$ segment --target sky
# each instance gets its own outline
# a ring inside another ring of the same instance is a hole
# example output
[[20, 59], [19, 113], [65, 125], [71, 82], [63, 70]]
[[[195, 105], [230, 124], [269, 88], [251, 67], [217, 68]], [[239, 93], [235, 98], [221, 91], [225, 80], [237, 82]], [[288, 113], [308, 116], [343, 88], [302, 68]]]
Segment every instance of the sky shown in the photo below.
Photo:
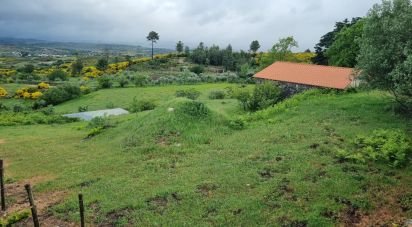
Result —
[[0, 0], [0, 37], [30, 38], [57, 41], [132, 44], [136, 45], [149, 46], [145, 36], [152, 30], [158, 32], [160, 37], [156, 47], [174, 48], [176, 42], [180, 40], [190, 47], [196, 47], [201, 40], [208, 46], [215, 44], [225, 47], [230, 43], [234, 49], [248, 50], [251, 40], [258, 40], [262, 46], [261, 51], [269, 50], [281, 37], [293, 36], [299, 44], [298, 50], [312, 49], [319, 40], [322, 35], [332, 30], [335, 22], [348, 18], [365, 16], [370, 8], [382, 0], [232, 0]]

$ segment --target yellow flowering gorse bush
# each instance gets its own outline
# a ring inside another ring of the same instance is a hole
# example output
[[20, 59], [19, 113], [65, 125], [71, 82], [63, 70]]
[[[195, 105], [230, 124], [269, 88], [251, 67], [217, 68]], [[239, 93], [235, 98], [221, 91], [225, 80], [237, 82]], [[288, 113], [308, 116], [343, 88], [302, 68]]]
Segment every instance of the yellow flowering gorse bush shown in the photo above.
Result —
[[44, 90], [45, 89], [49, 89], [50, 87], [50, 85], [48, 83], [42, 82], [40, 83], [39, 83], [37, 87], [38, 87], [38, 89]]
[[36, 87], [23, 87], [25, 88], [18, 89], [15, 94], [15, 98], [33, 99], [35, 100], [36, 99], [40, 98], [43, 94], [42, 92], [38, 91]]
[[0, 98], [3, 97], [7, 97], [8, 94], [6, 90], [2, 87], [0, 87]]

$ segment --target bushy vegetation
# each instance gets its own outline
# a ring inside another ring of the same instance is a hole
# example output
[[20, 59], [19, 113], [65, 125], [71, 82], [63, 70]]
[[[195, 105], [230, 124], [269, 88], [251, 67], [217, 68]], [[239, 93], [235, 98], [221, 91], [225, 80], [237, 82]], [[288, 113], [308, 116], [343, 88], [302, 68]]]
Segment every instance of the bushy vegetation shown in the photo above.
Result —
[[99, 89], [100, 88], [104, 89], [111, 88], [113, 86], [113, 82], [112, 77], [108, 75], [105, 75], [98, 78]]
[[406, 135], [402, 132], [398, 130], [374, 130], [371, 135], [367, 136], [357, 136], [353, 143], [354, 147], [353, 150], [340, 150], [337, 157], [345, 159], [352, 160], [364, 163], [370, 161], [382, 162], [394, 167], [398, 167], [403, 165], [409, 161], [409, 155], [411, 152], [411, 146], [407, 139]]
[[181, 90], [176, 91], [176, 97], [185, 97], [192, 100], [196, 100], [200, 95], [201, 93], [195, 89], [191, 88], [193, 89], [189, 89]]
[[237, 99], [238, 99], [243, 109], [254, 112], [255, 111], [264, 109], [268, 107], [272, 106], [277, 103], [281, 100], [281, 89], [277, 84], [269, 82], [264, 82], [266, 83], [259, 84], [255, 87], [252, 93], [244, 89], [240, 89], [232, 92], [232, 96]]
[[48, 79], [52, 81], [54, 81], [59, 80], [64, 81], [68, 80], [68, 74], [64, 71], [60, 69], [56, 69], [58, 70], [55, 70], [51, 73], [48, 75]]
[[223, 90], [214, 90], [209, 93], [209, 98], [212, 99], [224, 99], [226, 96], [226, 92]]
[[175, 112], [177, 114], [181, 116], [186, 116], [194, 118], [200, 118], [198, 119], [204, 118], [210, 114], [210, 110], [208, 108], [204, 103], [197, 101], [187, 101], [180, 104]]
[[9, 126], [24, 125], [47, 124], [61, 124], [68, 123], [76, 121], [75, 119], [67, 118], [60, 115], [55, 114], [51, 114], [47, 112], [39, 111], [34, 112], [30, 111], [26, 111], [22, 109], [17, 110], [16, 107], [18, 106], [14, 106], [13, 112], [6, 111], [8, 112], [0, 112], [0, 126]]
[[143, 99], [139, 99], [136, 97], [134, 97], [132, 103], [129, 105], [128, 110], [133, 113], [145, 111], [149, 110], [153, 110], [156, 106], [155, 102], [151, 100]]
[[106, 116], [102, 117], [96, 117], [94, 118], [88, 123], [87, 128], [89, 128], [90, 129], [88, 133], [87, 134], [86, 139], [89, 139], [96, 136], [100, 134], [106, 129], [112, 127], [114, 127], [114, 123], [107, 117]]
[[69, 100], [72, 99], [79, 97], [81, 93], [80, 87], [74, 85], [66, 84], [65, 85], [52, 88], [45, 92], [42, 98], [48, 105], [56, 105]]

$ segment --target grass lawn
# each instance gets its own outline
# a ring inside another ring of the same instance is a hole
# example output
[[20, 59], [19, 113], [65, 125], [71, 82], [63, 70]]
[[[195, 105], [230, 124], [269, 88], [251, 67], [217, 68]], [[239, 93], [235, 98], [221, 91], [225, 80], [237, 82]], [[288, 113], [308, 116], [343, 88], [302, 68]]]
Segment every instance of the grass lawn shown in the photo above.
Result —
[[[337, 149], [347, 147], [357, 135], [367, 135], [376, 129], [400, 129], [412, 138], [412, 121], [392, 114], [390, 97], [379, 91], [311, 97], [295, 103], [283, 111], [269, 111], [264, 115], [248, 115], [241, 111], [236, 99], [208, 100], [208, 93], [214, 89], [223, 89], [230, 84], [206, 84], [202, 85], [114, 89], [102, 90], [56, 106], [57, 112], [76, 112], [79, 106], [89, 106], [89, 111], [108, 107], [127, 107], [134, 97], [152, 99], [159, 105], [153, 110], [111, 119], [115, 126], [90, 139], [84, 139], [88, 132], [86, 121], [59, 125], [35, 125], [2, 127], [0, 137], [0, 156], [6, 161], [8, 182], [20, 182], [26, 179], [35, 179], [34, 190], [35, 195], [46, 195], [58, 192], [66, 192], [60, 200], [46, 209], [56, 217], [71, 222], [78, 222], [77, 193], [82, 192], [85, 198], [88, 222], [99, 225], [176, 226], [190, 225], [203, 226], [217, 225], [230, 226], [282, 225], [291, 226], [324, 226], [361, 223], [368, 225], [381, 221], [385, 223], [401, 223], [412, 216], [412, 210], [402, 210], [399, 199], [412, 194], [412, 166], [394, 169], [386, 165], [376, 163], [360, 164], [338, 161], [334, 155]], [[174, 97], [175, 90], [192, 87], [202, 92], [200, 99], [211, 110], [207, 116], [197, 118], [189, 117], [178, 111], [185, 99]], [[235, 130], [229, 127], [230, 120], [241, 116], [249, 119], [244, 130]], [[169, 107], [178, 108], [173, 112], [168, 111]]]

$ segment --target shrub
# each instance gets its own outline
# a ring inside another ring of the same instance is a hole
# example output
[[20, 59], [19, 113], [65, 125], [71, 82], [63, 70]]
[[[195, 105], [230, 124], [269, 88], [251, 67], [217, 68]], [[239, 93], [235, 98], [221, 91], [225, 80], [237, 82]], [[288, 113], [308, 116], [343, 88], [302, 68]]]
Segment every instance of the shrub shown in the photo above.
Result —
[[43, 94], [39, 91], [38, 91], [37, 87], [26, 87], [17, 90], [15, 96], [17, 98], [32, 99], [36, 99], [40, 98]]
[[36, 100], [33, 104], [32, 109], [36, 110], [47, 106], [47, 104], [45, 100], [41, 99], [42, 100]]
[[176, 112], [177, 113], [181, 115], [184, 115], [196, 118], [201, 118], [205, 117], [210, 114], [208, 113], [210, 112], [206, 105], [200, 102], [196, 101], [190, 101], [182, 103], [177, 109]]
[[236, 130], [240, 130], [244, 129], [246, 124], [244, 119], [243, 121], [242, 117], [237, 119], [231, 120], [229, 123], [229, 127], [232, 129]]
[[48, 106], [41, 110], [42, 113], [46, 115], [50, 115], [54, 114], [54, 107], [51, 105]]
[[92, 128], [88, 133], [86, 137], [88, 139], [98, 135], [99, 134], [103, 132], [104, 128], [100, 127], [95, 127], [97, 128]]
[[0, 112], [3, 111], [8, 111], [9, 109], [10, 108], [5, 105], [6, 104], [0, 103]]
[[212, 99], [224, 99], [226, 95], [225, 91], [221, 90], [213, 90], [215, 91], [211, 91], [209, 94], [209, 98]]
[[77, 119], [71, 118], [67, 118], [60, 115], [55, 114], [51, 114], [47, 115], [41, 111], [39, 112], [29, 111], [27, 112], [22, 113], [18, 112], [16, 113], [6, 112], [1, 114], [0, 121], [0, 126], [26, 125], [39, 124], [60, 124], [77, 121]]
[[51, 73], [48, 76], [49, 80], [53, 81], [57, 80], [66, 81], [68, 77], [67, 73], [65, 71], [58, 69], [60, 70], [55, 70]]
[[143, 87], [149, 84], [149, 77], [145, 75], [138, 74], [134, 76], [133, 75], [132, 80], [136, 87]]
[[90, 87], [84, 86], [80, 86], [80, 90], [82, 94], [89, 94], [91, 91]]
[[78, 109], [79, 112], [86, 112], [88, 110], [88, 106], [79, 106]]
[[192, 67], [189, 69], [190, 71], [197, 74], [198, 75], [204, 72], [204, 67], [200, 65], [196, 65]]
[[265, 83], [257, 85], [254, 89], [252, 95], [246, 90], [242, 90], [234, 92], [233, 96], [239, 100], [242, 106], [245, 110], [254, 111], [264, 109], [275, 104], [280, 101], [281, 93], [281, 89], [275, 84], [269, 82], [265, 82]]
[[18, 104], [14, 104], [16, 105], [13, 105], [13, 112], [17, 113], [22, 112], [26, 109], [24, 106]]
[[129, 82], [129, 81], [126, 77], [122, 76], [120, 76], [117, 81], [118, 81], [120, 87], [122, 88], [126, 87]]
[[399, 130], [376, 130], [369, 136], [357, 136], [353, 143], [354, 147], [353, 151], [341, 150], [338, 151], [337, 156], [342, 159], [351, 160], [361, 162], [373, 161], [380, 162], [388, 164], [393, 167], [398, 167], [404, 165], [408, 160], [411, 149], [410, 145], [405, 134]]
[[113, 125], [109, 118], [107, 117], [95, 117], [89, 122], [87, 127], [90, 128], [100, 128], [105, 129], [111, 127], [113, 127]]
[[153, 110], [156, 106], [156, 105], [153, 101], [149, 100], [138, 100], [135, 96], [134, 98], [128, 109], [129, 109], [129, 111], [133, 113], [145, 111], [149, 110]]
[[198, 91], [192, 88], [191, 89], [181, 90], [176, 91], [176, 97], [185, 97], [189, 99], [195, 100], [199, 97], [201, 93]]
[[38, 84], [37, 87], [37, 88], [42, 90], [45, 89], [49, 89], [50, 87], [50, 85], [48, 83], [42, 82]]
[[47, 105], [48, 104], [56, 105], [71, 99], [79, 97], [81, 93], [80, 87], [73, 85], [68, 84], [61, 86], [52, 88], [46, 91], [43, 96], [42, 99], [46, 101]]
[[104, 89], [109, 88], [111, 88], [113, 84], [112, 78], [110, 76], [106, 75], [99, 77], [98, 80], [99, 87]]
[[3, 97], [7, 97], [8, 94], [6, 90], [2, 87], [0, 87], [0, 98]]

